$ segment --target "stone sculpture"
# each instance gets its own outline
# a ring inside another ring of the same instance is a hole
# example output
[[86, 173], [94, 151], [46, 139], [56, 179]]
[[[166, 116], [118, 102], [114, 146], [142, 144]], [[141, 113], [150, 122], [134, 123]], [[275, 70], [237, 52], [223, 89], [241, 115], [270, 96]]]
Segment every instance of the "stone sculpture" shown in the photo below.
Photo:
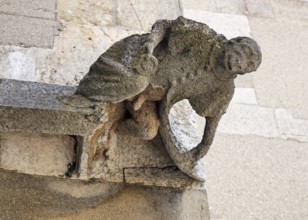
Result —
[[[237, 76], [256, 70], [261, 62], [261, 52], [259, 47], [253, 39], [245, 37], [239, 37], [229, 40], [214, 31], [204, 24], [187, 19], [182, 16], [174, 20], [159, 20], [154, 24], [150, 33], [141, 35], [134, 35], [117, 42], [104, 53], [98, 59], [91, 67], [89, 72], [81, 81], [75, 94], [81, 95], [94, 102], [109, 102], [116, 106], [124, 106], [129, 114], [124, 113], [114, 121], [114, 126], [119, 134], [136, 136], [145, 140], [152, 140], [159, 133], [168, 152], [177, 167], [185, 173], [198, 180], [205, 180], [197, 162], [207, 153], [212, 143], [220, 119], [226, 110], [234, 92], [234, 80]], [[171, 130], [168, 116], [172, 105], [184, 99], [188, 99], [192, 107], [198, 114], [206, 119], [206, 125], [201, 143], [190, 151], [184, 153], [179, 147], [178, 140]]]

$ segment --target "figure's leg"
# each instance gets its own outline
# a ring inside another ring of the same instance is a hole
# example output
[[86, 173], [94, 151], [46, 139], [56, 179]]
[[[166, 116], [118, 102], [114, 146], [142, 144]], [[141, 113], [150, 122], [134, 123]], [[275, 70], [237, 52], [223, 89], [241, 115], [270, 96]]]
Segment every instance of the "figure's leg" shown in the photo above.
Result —
[[127, 101], [126, 106], [132, 117], [123, 121], [119, 123], [117, 130], [119, 134], [132, 136], [145, 140], [150, 140], [154, 138], [157, 134], [158, 133], [159, 121], [157, 113], [157, 110], [155, 102], [151, 101], [145, 101], [142, 106], [136, 112], [133, 108], [132, 103]]

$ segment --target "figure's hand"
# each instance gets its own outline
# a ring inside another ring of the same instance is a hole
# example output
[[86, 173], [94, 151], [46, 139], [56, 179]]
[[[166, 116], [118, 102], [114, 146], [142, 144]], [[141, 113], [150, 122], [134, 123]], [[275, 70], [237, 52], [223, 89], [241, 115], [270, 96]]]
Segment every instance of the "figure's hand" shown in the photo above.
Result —
[[143, 95], [139, 95], [133, 102], [133, 107], [134, 111], [138, 111], [142, 106], [145, 101], [146, 101], [146, 97]]
[[152, 56], [154, 49], [155, 46], [153, 41], [152, 40], [148, 40], [145, 44], [144, 42], [144, 45], [140, 47], [139, 52], [141, 54], [151, 54]]
[[133, 65], [139, 74], [144, 75], [150, 75], [156, 71], [158, 66], [158, 62], [156, 58], [152, 55], [153, 49], [152, 43], [148, 42], [141, 47], [136, 57], [135, 57]]

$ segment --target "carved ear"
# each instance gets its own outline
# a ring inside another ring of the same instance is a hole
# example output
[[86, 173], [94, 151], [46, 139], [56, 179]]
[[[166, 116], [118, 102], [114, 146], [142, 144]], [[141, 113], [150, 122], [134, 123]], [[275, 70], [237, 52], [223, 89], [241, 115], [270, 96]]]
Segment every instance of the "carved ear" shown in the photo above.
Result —
[[150, 75], [157, 71], [158, 64], [158, 60], [153, 55], [149, 54], [143, 54], [138, 57], [135, 58], [134, 63], [133, 65], [135, 69], [136, 69], [139, 74], [144, 75]]

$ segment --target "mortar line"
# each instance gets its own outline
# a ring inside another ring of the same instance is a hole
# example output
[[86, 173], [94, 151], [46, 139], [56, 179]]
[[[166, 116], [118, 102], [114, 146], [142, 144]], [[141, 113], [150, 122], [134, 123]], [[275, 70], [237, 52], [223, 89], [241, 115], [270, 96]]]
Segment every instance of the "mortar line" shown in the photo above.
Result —
[[[0, 16], [2, 15], [6, 15], [20, 17], [26, 18], [37, 19], [42, 20], [53, 21], [57, 22], [57, 19], [55, 15], [53, 19], [41, 17], [35, 16], [22, 15], [20, 14], [11, 13], [0, 11]], [[56, 15], [56, 12], [55, 13]]]

